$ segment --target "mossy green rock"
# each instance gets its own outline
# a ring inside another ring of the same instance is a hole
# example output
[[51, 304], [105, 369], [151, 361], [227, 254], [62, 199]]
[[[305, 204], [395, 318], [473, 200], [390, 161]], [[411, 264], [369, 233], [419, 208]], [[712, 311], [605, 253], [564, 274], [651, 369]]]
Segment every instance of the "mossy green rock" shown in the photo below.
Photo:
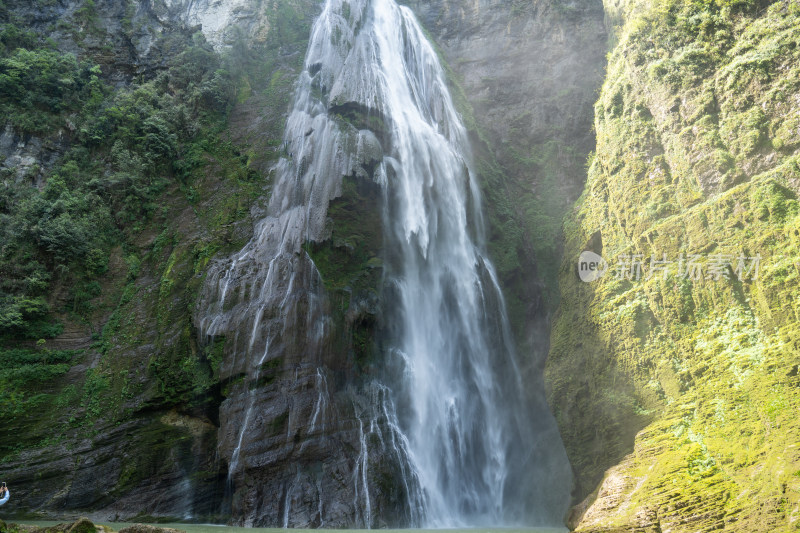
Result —
[[[563, 305], [553, 325], [551, 351], [546, 370], [547, 390], [578, 480], [577, 500], [590, 496], [571, 518], [581, 532], [614, 529], [668, 531], [797, 531], [800, 526], [800, 380], [798, 373], [800, 326], [800, 219], [797, 195], [800, 184], [800, 46], [800, 5], [796, 2], [616, 2], [609, 19], [619, 22], [606, 80], [595, 108], [597, 141], [585, 191], [565, 223], [565, 257], [559, 275]], [[584, 284], [577, 275], [578, 255], [586, 249], [601, 254], [610, 264], [610, 271], [598, 281]], [[641, 255], [643, 276], [637, 280], [627, 261]], [[668, 273], [650, 269], [666, 256]], [[681, 277], [694, 257], [698, 266]]]
[[31, 533], [95, 533], [99, 530], [105, 530], [104, 526], [95, 526], [93, 522], [86, 517], [82, 517], [71, 523], [62, 523], [48, 527], [44, 527], [20, 524], [11, 524], [7, 526], [4, 522], [0, 521], [0, 532]]
[[84, 517], [79, 519], [71, 525], [67, 532], [68, 533], [95, 533], [97, 529], [93, 523], [87, 518]]

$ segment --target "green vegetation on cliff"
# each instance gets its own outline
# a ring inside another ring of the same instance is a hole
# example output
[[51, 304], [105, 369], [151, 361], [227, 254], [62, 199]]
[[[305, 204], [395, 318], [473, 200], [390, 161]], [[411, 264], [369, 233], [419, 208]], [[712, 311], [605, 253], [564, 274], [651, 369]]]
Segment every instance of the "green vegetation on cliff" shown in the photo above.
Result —
[[[18, 360], [11, 355], [24, 352], [29, 362], [1, 376], [4, 422], [30, 408], [26, 401], [41, 401], [41, 397], [13, 377], [37, 369], [40, 384], [68, 369], [68, 364], [41, 366], [61, 352], [49, 352], [44, 339], [60, 334], [63, 326], [55, 318], [92, 324], [99, 306], [108, 305], [116, 283], [136, 278], [136, 272], [108, 271], [113, 255], [127, 254], [131, 259], [141, 253], [136, 242], [145, 227], [158, 221], [171, 206], [170, 190], [180, 189], [191, 203], [194, 184], [209, 155], [215, 152], [234, 159], [232, 146], [221, 150], [215, 146], [236, 89], [229, 74], [201, 36], [165, 43], [179, 50], [162, 73], [149, 81], [118, 90], [103, 81], [100, 67], [56, 51], [54, 43], [44, 42], [8, 23], [3, 25], [0, 40], [5, 45], [0, 62], [0, 104], [16, 135], [68, 135], [70, 146], [39, 187], [34, 187], [41, 169], [34, 166], [21, 176], [12, 166], [4, 171], [5, 186], [0, 189], [1, 251], [0, 335], [5, 346], [21, 346], [3, 351], [3, 360]], [[30, 344], [39, 338], [38, 349]]]
[[[252, 220], [268, 190], [270, 164], [279, 156], [286, 110], [307, 39], [312, 1], [275, 0], [263, 6], [264, 29], [255, 39], [234, 41], [228, 53], [218, 53], [194, 30], [178, 26], [153, 34], [154, 57], [137, 57], [137, 66], [108, 60], [117, 52], [111, 30], [118, 22], [135, 45], [152, 14], [129, 3], [127, 11], [105, 6], [94, 11], [79, 8], [41, 33], [28, 30], [31, 15], [45, 17], [56, 7], [0, 6], [0, 100], [6, 137], [21, 145], [42, 146], [41, 158], [31, 165], [23, 159], [0, 161], [0, 379], [0, 425], [16, 439], [0, 441], [0, 456], [7, 480], [31, 492], [15, 510], [40, 506], [97, 508], [117, 501], [143, 482], [156, 483], [173, 471], [191, 472], [196, 495], [218, 490], [215, 458], [217, 409], [225, 388], [219, 382], [222, 341], [200, 347], [193, 323], [197, 293], [210, 260], [239, 249], [252, 234]], [[55, 476], [63, 487], [93, 460], [102, 474], [97, 483], [77, 496], [48, 485]], [[131, 458], [125, 465], [104, 462], [108, 448]], [[54, 471], [76, 449], [82, 450], [66, 470]], [[200, 513], [218, 508], [216, 496], [200, 506]], [[78, 48], [78, 57], [61, 51]], [[60, 42], [45, 38], [50, 30]]]
[[[549, 392], [577, 478], [580, 499], [594, 490], [606, 474], [604, 485], [583, 507], [582, 530], [635, 526], [647, 531], [797, 531], [800, 526], [800, 436], [798, 374], [800, 326], [800, 206], [796, 200], [800, 185], [800, 5], [795, 1], [632, 2], [609, 6], [611, 19], [619, 22], [605, 84], [595, 107], [597, 142], [585, 191], [565, 221], [566, 249], [560, 276], [562, 303], [552, 334], [552, 346], [546, 372]], [[584, 249], [600, 253], [610, 264], [610, 271], [599, 281], [584, 284], [577, 276], [578, 256]], [[640, 259], [644, 275], [638, 280], [630, 267]], [[668, 273], [650, 269], [666, 257]], [[760, 271], [742, 272], [755, 264], [760, 257]]]

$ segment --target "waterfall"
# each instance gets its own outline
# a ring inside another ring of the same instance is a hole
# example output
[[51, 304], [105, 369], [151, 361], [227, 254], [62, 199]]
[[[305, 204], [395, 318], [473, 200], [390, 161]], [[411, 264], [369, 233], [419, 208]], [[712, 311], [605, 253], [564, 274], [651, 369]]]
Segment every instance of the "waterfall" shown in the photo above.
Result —
[[[221, 429], [232, 468], [245, 469], [247, 442], [259, 440], [250, 427], [262, 365], [300, 343], [303, 348], [302, 376], [317, 389], [308, 401], [309, 437], [325, 431], [330, 391], [323, 367], [331, 325], [322, 277], [302, 245], [326, 240], [328, 204], [342, 193], [343, 176], [369, 178], [381, 185], [384, 246], [383, 303], [385, 370], [363, 382], [351, 405], [353, 521], [370, 528], [375, 520], [375, 484], [370, 479], [376, 451], [393, 462], [405, 499], [407, 524], [440, 527], [561, 524], [571, 489], [570, 467], [542, 393], [541, 375], [532, 377], [518, 362], [496, 273], [485, 251], [479, 184], [472, 165], [468, 134], [453, 104], [438, 57], [410, 10], [392, 0], [327, 0], [315, 24], [285, 132], [285, 155], [276, 166], [276, 179], [266, 216], [256, 227], [254, 237], [239, 254], [210, 268], [198, 324], [204, 337], [236, 333], [222, 372], [227, 375], [245, 374], [253, 385], [238, 398], [247, 411]], [[280, 525], [290, 526], [290, 502], [304, 484], [299, 478], [288, 482]], [[324, 491], [318, 479], [307, 484], [320, 499]], [[321, 524], [329, 504], [318, 503]], [[297, 341], [298, 325], [303, 325], [303, 339]]]
[[[409, 406], [405, 426], [413, 459], [428, 500], [427, 523], [435, 527], [518, 524], [558, 519], [570, 489], [569, 467], [562, 453], [551, 456], [533, 449], [540, 441], [531, 418], [547, 414], [531, 412], [525, 388], [535, 383], [523, 383], [496, 274], [483, 249], [480, 193], [471, 162], [467, 133], [453, 105], [438, 59], [410, 10], [390, 0], [375, 0], [371, 5], [371, 28], [363, 31], [368, 70], [374, 72], [375, 96], [378, 111], [391, 123], [392, 146], [381, 167], [386, 192], [385, 217], [387, 248], [387, 278], [398, 303], [393, 315], [395, 352], [402, 360], [397, 384], [402, 403]], [[562, 478], [536, 478], [536, 474], [558, 472]], [[534, 455], [556, 464], [534, 464]], [[546, 495], [541, 486], [558, 497], [535, 498]], [[544, 503], [553, 509], [536, 509]]]

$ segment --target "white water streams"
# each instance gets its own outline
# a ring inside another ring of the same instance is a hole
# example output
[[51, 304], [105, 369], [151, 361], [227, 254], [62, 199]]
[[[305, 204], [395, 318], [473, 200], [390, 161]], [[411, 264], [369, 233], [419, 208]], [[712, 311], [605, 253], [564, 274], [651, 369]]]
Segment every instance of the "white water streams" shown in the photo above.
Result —
[[310, 423], [309, 433], [313, 434], [317, 428], [317, 423], [320, 423], [320, 430], [323, 434], [325, 431], [325, 424], [324, 413], [328, 407], [329, 395], [327, 381], [322, 369], [318, 368], [317, 367], [315, 383], [315, 387], [318, 392], [318, 396], [314, 406], [314, 408]]
[[[390, 0], [374, 0], [366, 5], [363, 27], [355, 38], [351, 60], [362, 65], [362, 75], [333, 81], [333, 100], [339, 86], [353, 100], [384, 118], [392, 140], [378, 172], [386, 193], [384, 224], [387, 250], [387, 280], [395, 297], [393, 352], [402, 358], [401, 370], [391, 384], [398, 392], [399, 404], [406, 406], [403, 427], [426, 500], [426, 523], [436, 527], [514, 524], [551, 520], [558, 510], [538, 508], [551, 502], [535, 502], [536, 485], [544, 482], [567, 502], [569, 487], [569, 469], [562, 452], [560, 465], [532, 465], [530, 448], [539, 444], [531, 418], [544, 414], [531, 413], [514, 352], [503, 301], [493, 268], [482, 250], [480, 191], [470, 164], [470, 151], [466, 131], [453, 105], [437, 57], [410, 10]], [[553, 468], [564, 476], [560, 480], [536, 479], [536, 474]], [[326, 9], [324, 16], [337, 20], [337, 12]]]
[[[571, 470], [540, 390], [540, 380], [523, 383], [496, 274], [484, 251], [479, 185], [473, 172], [467, 133], [449, 95], [441, 65], [410, 10], [390, 0], [327, 0], [314, 28], [285, 135], [287, 157], [280, 161], [267, 216], [257, 227], [255, 237], [230, 263], [208, 273], [214, 305], [201, 321], [201, 330], [211, 336], [246, 327], [250, 342], [234, 349], [247, 355], [243, 370], [256, 381], [269, 352], [301, 322], [307, 333], [307, 360], [317, 368], [316, 383], [319, 394], [309, 421], [312, 432], [323, 425], [329, 386], [319, 368], [322, 340], [330, 323], [324, 312], [325, 294], [319, 273], [302, 247], [304, 242], [324, 240], [328, 202], [340, 194], [342, 176], [368, 177], [370, 167], [384, 192], [385, 289], [387, 366], [383, 382], [367, 384], [368, 407], [354, 405], [359, 441], [353, 468], [354, 520], [366, 528], [374, 524], [370, 454], [377, 448], [396, 459], [398, 484], [404, 486], [409, 524], [436, 527], [559, 524], [569, 498]], [[238, 466], [253, 406], [250, 400], [230, 463], [231, 475]], [[351, 113], [365, 117], [359, 131], [334, 115]], [[285, 496], [281, 523], [287, 527], [294, 483]]]
[[[254, 401], [255, 389], [249, 391], [247, 398], [247, 408], [243, 423], [240, 429], [237, 444], [233, 452], [229, 465], [227, 484], [231, 485], [233, 476], [237, 473], [241, 449], [244, 437], [248, 429], [254, 406]], [[268, 341], [262, 355], [254, 369], [255, 375], [254, 381], [257, 383], [259, 378], [262, 366], [269, 352], [269, 343]]]

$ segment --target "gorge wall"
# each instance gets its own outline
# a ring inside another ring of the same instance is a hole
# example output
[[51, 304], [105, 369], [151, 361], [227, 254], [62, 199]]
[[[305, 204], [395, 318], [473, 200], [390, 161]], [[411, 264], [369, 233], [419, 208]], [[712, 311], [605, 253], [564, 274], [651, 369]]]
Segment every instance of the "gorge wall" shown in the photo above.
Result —
[[[552, 402], [582, 495], [591, 495], [574, 513], [572, 525], [583, 531], [796, 531], [799, 526], [798, 429], [798, 228], [798, 9], [797, 2], [632, 2], [607, 2], [614, 43], [607, 76], [595, 108], [596, 151], [591, 158], [586, 188], [565, 222], [565, 254], [559, 277], [563, 300], [553, 328], [546, 376]], [[610, 270], [598, 281], [583, 283], [578, 276], [578, 256], [585, 250], [604, 256]], [[758, 276], [751, 268], [760, 256]]]
[[[220, 14], [223, 3], [42, 1], [2, 3], [3, 111], [8, 120], [3, 137], [2, 354], [2, 469], [16, 496], [4, 510], [18, 516], [91, 514], [101, 519], [163, 517], [212, 521], [228, 520], [231, 502], [225, 498], [226, 471], [217, 458], [218, 408], [226, 392], [219, 378], [219, 348], [199, 346], [192, 318], [204, 272], [212, 256], [239, 250], [252, 234], [253, 222], [261, 217], [270, 182], [269, 170], [281, 153], [283, 123], [318, 3], [301, 1], [239, 5]], [[199, 16], [238, 21], [229, 34], [201, 33]], [[77, 62], [60, 52], [77, 53]], [[225, 46], [236, 52], [220, 54]]]

